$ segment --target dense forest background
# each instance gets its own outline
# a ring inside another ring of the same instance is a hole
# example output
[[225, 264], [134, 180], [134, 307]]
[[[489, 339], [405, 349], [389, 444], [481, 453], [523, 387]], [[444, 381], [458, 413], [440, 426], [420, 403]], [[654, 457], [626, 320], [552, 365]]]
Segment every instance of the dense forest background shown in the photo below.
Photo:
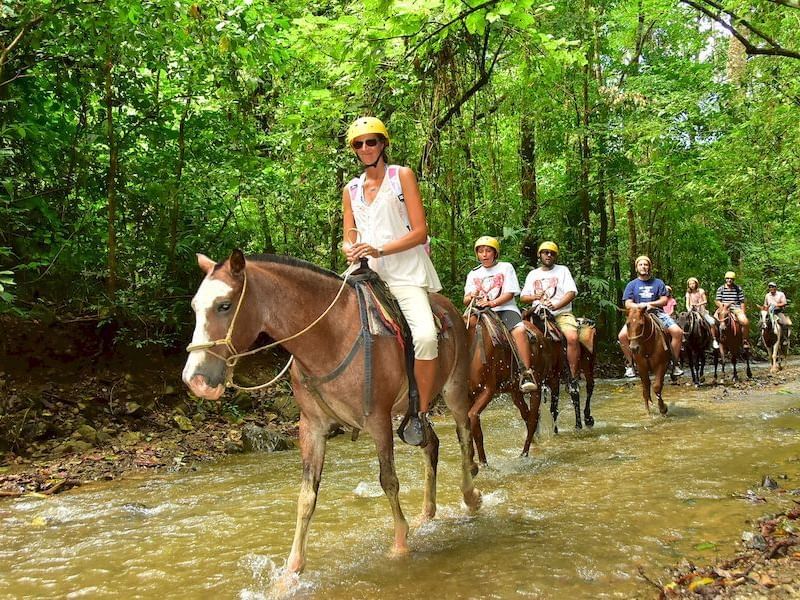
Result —
[[92, 319], [117, 322], [119, 341], [171, 345], [184, 341], [192, 320], [188, 302], [199, 281], [194, 252], [222, 259], [233, 249], [291, 254], [341, 272], [341, 186], [360, 169], [344, 142], [345, 127], [357, 116], [370, 113], [384, 119], [392, 135], [391, 160], [416, 169], [428, 213], [435, 262], [448, 295], [458, 300], [466, 272], [475, 264], [472, 240], [487, 233], [503, 238], [503, 255], [525, 277], [532, 248], [542, 239], [555, 239], [579, 284], [579, 313], [596, 318], [608, 340], [620, 322], [615, 309], [635, 255], [650, 254], [656, 274], [674, 286], [680, 299], [689, 275], [713, 293], [726, 269], [734, 269], [751, 301], [761, 301], [771, 278], [794, 300], [800, 292], [800, 9], [797, 0], [401, 0], [209, 0], [202, 2], [127, 0], [5, 0], [0, 9], [0, 310], [23, 319]]

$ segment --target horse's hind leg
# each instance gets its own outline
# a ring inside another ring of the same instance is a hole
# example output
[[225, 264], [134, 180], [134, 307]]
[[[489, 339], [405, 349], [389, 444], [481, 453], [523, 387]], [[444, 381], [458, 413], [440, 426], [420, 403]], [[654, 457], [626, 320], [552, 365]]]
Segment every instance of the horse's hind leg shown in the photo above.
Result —
[[462, 459], [462, 475], [461, 488], [464, 501], [470, 511], [475, 511], [480, 507], [481, 501], [481, 495], [479, 490], [475, 488], [473, 478], [478, 472], [478, 468], [474, 461], [474, 451], [470, 428], [468, 422], [466, 415], [459, 415], [454, 412], [454, 418], [456, 419], [457, 435], [460, 447]]
[[429, 442], [423, 449], [425, 457], [425, 475], [424, 494], [422, 514], [422, 521], [431, 519], [435, 516], [437, 503], [436, 495], [437, 483], [437, 473], [440, 441], [432, 427], [428, 430]]
[[299, 440], [302, 458], [303, 474], [298, 501], [296, 526], [292, 548], [287, 563], [288, 571], [299, 573], [304, 569], [309, 523], [314, 513], [324, 460], [327, 436], [323, 425], [319, 423], [312, 423], [301, 413], [299, 427]]
[[[407, 540], [409, 527], [401, 508], [399, 501], [399, 481], [397, 477], [394, 461], [393, 433], [389, 416], [381, 420], [377, 427], [372, 427], [370, 431], [375, 442], [380, 466], [380, 483], [386, 495], [392, 510], [394, 522], [394, 545], [392, 551], [393, 556], [402, 555], [408, 552]], [[428, 475], [426, 470], [426, 486], [428, 483]]]

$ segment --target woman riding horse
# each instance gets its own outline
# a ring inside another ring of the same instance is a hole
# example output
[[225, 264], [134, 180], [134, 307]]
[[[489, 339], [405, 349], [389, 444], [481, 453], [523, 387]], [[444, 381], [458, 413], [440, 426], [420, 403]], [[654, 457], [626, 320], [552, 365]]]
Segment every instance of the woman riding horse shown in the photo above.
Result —
[[427, 417], [433, 396], [433, 387], [437, 369], [437, 333], [428, 295], [441, 289], [439, 278], [425, 249], [428, 233], [425, 213], [416, 179], [411, 169], [388, 164], [387, 150], [390, 143], [389, 133], [383, 122], [374, 117], [360, 117], [354, 121], [347, 131], [347, 143], [364, 167], [363, 175], [350, 181], [342, 191], [344, 236], [343, 249], [350, 263], [369, 256], [369, 265], [386, 283], [398, 302], [412, 333], [414, 349], [414, 374], [419, 392], [419, 414], [411, 422], [411, 428], [403, 437], [404, 441], [417, 445], [423, 444], [429, 428]]

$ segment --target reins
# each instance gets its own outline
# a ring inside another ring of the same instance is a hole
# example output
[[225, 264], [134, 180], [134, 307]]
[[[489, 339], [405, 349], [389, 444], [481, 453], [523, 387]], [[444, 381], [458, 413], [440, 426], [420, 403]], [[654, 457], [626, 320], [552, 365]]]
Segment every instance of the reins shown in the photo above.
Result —
[[[332, 309], [342, 294], [346, 286], [349, 274], [358, 267], [354, 264], [347, 268], [342, 277], [342, 283], [336, 295], [326, 309], [310, 324], [298, 332], [280, 340], [243, 352], [238, 352], [233, 343], [232, 338], [235, 324], [241, 308], [247, 287], [247, 274], [245, 269], [243, 273], [243, 280], [242, 291], [225, 337], [218, 340], [188, 345], [186, 349], [189, 353], [200, 350], [204, 350], [223, 361], [226, 366], [226, 373], [225, 386], [245, 391], [256, 391], [271, 386], [283, 376], [292, 364], [294, 357], [290, 356], [288, 361], [279, 374], [267, 383], [249, 387], [236, 384], [233, 380], [233, 369], [240, 358], [252, 355], [285, 343], [297, 338], [306, 333], [321, 321]], [[226, 358], [211, 349], [222, 344], [232, 353]]]

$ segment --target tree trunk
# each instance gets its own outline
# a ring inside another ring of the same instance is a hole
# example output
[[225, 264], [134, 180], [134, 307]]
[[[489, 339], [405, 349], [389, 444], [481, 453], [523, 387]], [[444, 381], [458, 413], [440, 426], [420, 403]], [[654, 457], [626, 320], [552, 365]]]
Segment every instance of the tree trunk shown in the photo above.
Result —
[[185, 162], [185, 126], [191, 103], [192, 94], [190, 90], [187, 96], [179, 125], [179, 131], [178, 146], [179, 150], [174, 184], [170, 196], [170, 204], [171, 208], [170, 221], [169, 250], [168, 248], [168, 273], [174, 274], [176, 265], [176, 251], [178, 231], [178, 224], [180, 213], [180, 193], [182, 174]]
[[538, 204], [538, 185], [536, 165], [536, 122], [530, 115], [523, 115], [520, 120], [521, 139], [520, 146], [521, 180], [521, 192], [524, 218], [522, 226], [532, 233], [536, 225], [536, 217], [539, 209]]
[[591, 227], [591, 204], [589, 190], [590, 160], [589, 137], [590, 109], [589, 100], [589, 63], [583, 67], [582, 88], [581, 130], [580, 147], [580, 181], [579, 196], [581, 211], [581, 225], [580, 229], [583, 240], [583, 254], [582, 261], [583, 273], [587, 275], [591, 273], [592, 232]]
[[107, 177], [108, 238], [107, 247], [107, 262], [108, 274], [106, 286], [109, 299], [113, 305], [116, 299], [117, 281], [117, 262], [116, 229], [115, 225], [117, 208], [116, 187], [116, 178], [118, 167], [118, 151], [115, 138], [113, 119], [113, 101], [112, 78], [113, 63], [111, 46], [109, 47], [105, 68], [105, 94], [107, 133], [109, 152], [109, 161]]
[[628, 198], [626, 201], [627, 216], [629, 237], [629, 272], [632, 272], [632, 266], [636, 257], [638, 254], [638, 247], [634, 208], [632, 199]]

